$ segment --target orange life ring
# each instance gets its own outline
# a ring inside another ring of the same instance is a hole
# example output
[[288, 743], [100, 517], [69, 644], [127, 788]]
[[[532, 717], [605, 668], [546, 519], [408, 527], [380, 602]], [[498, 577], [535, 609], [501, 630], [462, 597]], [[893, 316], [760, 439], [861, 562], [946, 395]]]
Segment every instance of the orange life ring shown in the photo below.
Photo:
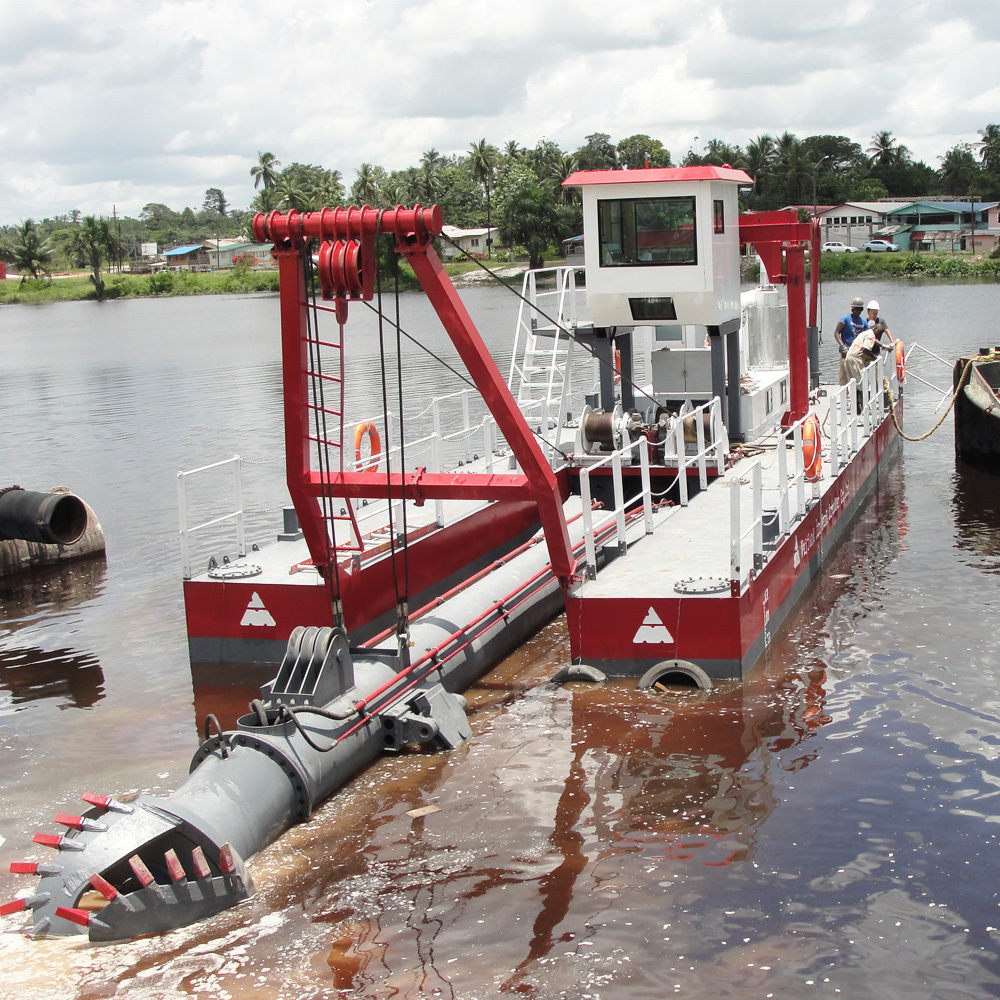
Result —
[[[378, 468], [381, 449], [379, 436], [373, 421], [361, 421], [355, 425], [355, 454], [356, 468], [365, 472], [374, 471]], [[362, 466], [362, 454], [361, 447], [366, 433], [369, 440], [369, 449], [370, 453], [368, 462]]]
[[895, 353], [896, 373], [898, 382], [904, 382], [906, 373], [906, 363], [904, 346], [902, 341], [897, 339], [895, 342]]
[[804, 474], [807, 481], [814, 482], [820, 479], [822, 470], [821, 439], [820, 424], [816, 414], [810, 413], [802, 423], [802, 441]]

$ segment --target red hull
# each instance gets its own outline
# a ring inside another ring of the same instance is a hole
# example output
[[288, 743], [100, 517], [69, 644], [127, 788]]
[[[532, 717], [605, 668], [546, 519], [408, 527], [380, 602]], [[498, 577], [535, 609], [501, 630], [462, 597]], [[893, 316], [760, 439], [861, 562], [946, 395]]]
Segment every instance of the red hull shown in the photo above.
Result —
[[[571, 595], [567, 598], [567, 618], [573, 662], [590, 664], [617, 676], [637, 676], [663, 661], [676, 659], [693, 662], [716, 678], [740, 678], [754, 665], [810, 580], [820, 571], [823, 563], [877, 482], [880, 467], [897, 455], [899, 438], [889, 416], [788, 537], [784, 539], [741, 596], [607, 597], [590, 599]], [[644, 629], [651, 608], [661, 624]]]

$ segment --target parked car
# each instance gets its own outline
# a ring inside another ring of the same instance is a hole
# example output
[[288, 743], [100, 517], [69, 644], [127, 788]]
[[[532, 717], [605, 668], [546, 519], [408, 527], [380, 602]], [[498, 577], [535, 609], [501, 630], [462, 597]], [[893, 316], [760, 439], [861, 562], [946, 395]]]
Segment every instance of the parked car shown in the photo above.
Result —
[[900, 249], [894, 244], [886, 240], [879, 239], [875, 239], [867, 242], [863, 245], [862, 249], [867, 252], [896, 252]]
[[822, 252], [845, 252], [849, 253], [858, 252], [858, 248], [839, 241], [831, 241], [823, 244], [821, 248]]

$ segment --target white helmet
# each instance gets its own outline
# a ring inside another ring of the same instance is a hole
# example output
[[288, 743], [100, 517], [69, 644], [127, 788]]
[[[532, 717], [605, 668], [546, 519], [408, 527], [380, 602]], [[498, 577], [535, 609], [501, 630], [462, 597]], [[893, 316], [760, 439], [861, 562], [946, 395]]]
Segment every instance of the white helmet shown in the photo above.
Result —
[[878, 312], [880, 307], [878, 301], [874, 300], [868, 302], [867, 309], [872, 310]]

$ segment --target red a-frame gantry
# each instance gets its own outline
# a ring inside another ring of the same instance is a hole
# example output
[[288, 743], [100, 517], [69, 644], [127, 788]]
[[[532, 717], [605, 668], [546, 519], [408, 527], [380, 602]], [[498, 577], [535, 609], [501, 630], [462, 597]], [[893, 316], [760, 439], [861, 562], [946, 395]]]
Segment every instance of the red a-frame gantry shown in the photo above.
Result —
[[[322, 497], [425, 500], [450, 499], [529, 500], [536, 503], [554, 574], [566, 585], [575, 568], [558, 482], [433, 248], [431, 240], [442, 232], [441, 208], [416, 206], [411, 209], [327, 208], [320, 211], [259, 214], [254, 219], [254, 237], [261, 242], [272, 242], [279, 267], [287, 483], [313, 562], [327, 573], [336, 553], [330, 554], [320, 501]], [[520, 466], [524, 474], [400, 472], [317, 470], [311, 468], [308, 335], [309, 308], [303, 262], [312, 240], [319, 240], [319, 276], [323, 299], [333, 299], [338, 322], [343, 329], [350, 300], [371, 300], [374, 296], [376, 240], [381, 233], [395, 236], [398, 251], [405, 255]]]

